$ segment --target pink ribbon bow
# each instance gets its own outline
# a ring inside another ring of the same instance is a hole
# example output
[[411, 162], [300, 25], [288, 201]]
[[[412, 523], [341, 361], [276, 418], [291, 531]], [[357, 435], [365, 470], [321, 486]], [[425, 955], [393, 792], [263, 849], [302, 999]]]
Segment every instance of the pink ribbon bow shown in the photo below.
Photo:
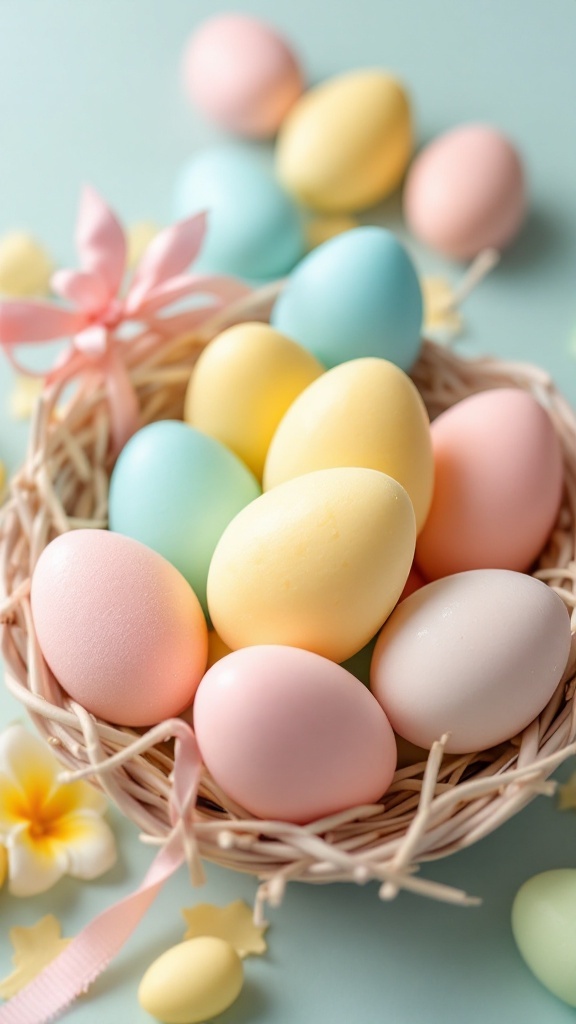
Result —
[[[76, 233], [80, 270], [59, 269], [52, 277], [51, 286], [55, 294], [72, 305], [72, 309], [45, 301], [0, 301], [0, 344], [20, 372], [31, 373], [18, 365], [13, 352], [14, 346], [25, 343], [42, 343], [71, 336], [71, 345], [47, 376], [47, 383], [65, 382], [83, 373], [95, 374], [104, 383], [109, 404], [114, 450], [118, 451], [138, 426], [139, 410], [138, 401], [127, 370], [126, 358], [135, 339], [123, 336], [120, 329], [126, 324], [143, 325], [144, 331], [156, 334], [151, 344], [158, 346], [176, 334], [196, 328], [203, 320], [229, 303], [248, 294], [250, 289], [234, 278], [187, 273], [188, 268], [199, 252], [206, 229], [206, 214], [197, 214], [161, 231], [146, 248], [125, 294], [121, 292], [126, 269], [127, 244], [123, 228], [113, 212], [94, 189], [85, 186], [81, 196]], [[187, 312], [158, 317], [160, 310], [193, 295], [202, 296], [203, 304]]]

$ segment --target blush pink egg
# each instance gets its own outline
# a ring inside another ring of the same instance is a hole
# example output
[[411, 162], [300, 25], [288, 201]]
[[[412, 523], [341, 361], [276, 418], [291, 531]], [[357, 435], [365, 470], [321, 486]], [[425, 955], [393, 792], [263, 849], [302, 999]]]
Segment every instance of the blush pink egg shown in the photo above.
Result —
[[183, 66], [184, 86], [189, 97], [203, 113], [225, 128], [239, 135], [257, 138], [269, 137], [275, 134], [286, 114], [303, 91], [303, 80], [296, 58], [284, 40], [269, 26], [253, 17], [241, 14], [222, 14], [209, 19], [192, 35], [185, 52]]
[[193, 724], [205, 766], [225, 793], [257, 817], [299, 823], [306, 823], [357, 805], [375, 803], [390, 785], [396, 766], [395, 736], [383, 711], [366, 687], [342, 667], [318, 655], [292, 647], [267, 645], [238, 649], [212, 666], [201, 681], [193, 706]]
[[557, 519], [563, 488], [563, 462], [560, 444], [549, 415], [531, 394], [520, 389], [504, 388], [480, 392], [457, 403], [431, 423], [431, 432], [435, 479], [432, 503], [427, 519], [417, 541], [416, 563], [428, 580], [475, 568], [497, 568], [527, 571], [542, 549]]
[[417, 238], [445, 255], [459, 259], [470, 259], [489, 246], [501, 250], [512, 241], [522, 225], [526, 208], [526, 193], [523, 169], [519, 155], [508, 139], [488, 125], [470, 124], [453, 129], [433, 141], [415, 159], [408, 174], [403, 196], [404, 212], [409, 228]]
[[207, 661], [207, 628], [199, 601], [184, 577], [164, 558], [136, 540], [104, 530], [92, 529], [68, 532], [53, 540], [41, 554], [32, 577], [31, 608], [37, 639], [45, 659], [60, 685], [72, 698], [95, 715], [116, 724], [132, 726], [151, 725], [177, 714], [191, 704]]

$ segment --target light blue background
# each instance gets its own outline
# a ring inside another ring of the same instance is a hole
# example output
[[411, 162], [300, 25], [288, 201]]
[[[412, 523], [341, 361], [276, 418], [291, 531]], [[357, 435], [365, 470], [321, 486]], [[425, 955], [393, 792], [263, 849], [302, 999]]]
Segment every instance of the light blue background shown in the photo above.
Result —
[[[488, 120], [510, 134], [526, 157], [533, 212], [519, 241], [464, 309], [469, 327], [468, 350], [537, 361], [551, 370], [570, 398], [576, 402], [576, 366], [567, 349], [576, 320], [576, 63], [576, 4], [571, 0], [399, 0], [385, 3], [380, 0], [282, 0], [277, 4], [247, 0], [227, 6], [269, 17], [292, 38], [311, 80], [357, 66], [380, 65], [396, 71], [412, 89], [420, 142], [462, 120]], [[219, 1020], [224, 1024], [351, 1024], [462, 1024], [563, 1024], [576, 1015], [538, 985], [516, 954], [509, 928], [510, 902], [522, 881], [539, 870], [576, 865], [576, 815], [558, 813], [553, 802], [541, 799], [475, 848], [426, 868], [426, 874], [485, 897], [481, 908], [461, 910], [402, 895], [391, 905], [379, 904], [374, 886], [291, 887], [281, 910], [272, 912], [268, 957], [246, 961], [247, 985], [239, 1003]], [[21, 227], [35, 232], [63, 263], [74, 259], [71, 242], [78, 191], [82, 181], [91, 181], [126, 219], [170, 220], [173, 182], [180, 162], [205, 143], [220, 136], [187, 107], [179, 88], [179, 59], [185, 37], [201, 19], [223, 6], [200, 0], [0, 0], [0, 231]], [[251, 879], [210, 867], [208, 885], [198, 894], [189, 888], [184, 871], [172, 880], [125, 951], [67, 1018], [77, 1024], [150, 1021], [136, 1004], [136, 986], [148, 962], [184, 934], [179, 909], [200, 899], [222, 904], [240, 896], [251, 902], [256, 887]], [[0, 975], [9, 971], [8, 928], [15, 923], [29, 924], [51, 910], [62, 919], [65, 934], [74, 934], [98, 910], [136, 886], [150, 860], [150, 850], [140, 845], [134, 828], [112, 813], [121, 853], [120, 865], [100, 882], [87, 886], [67, 880], [41, 898], [20, 901], [0, 893]], [[5, 408], [12, 375], [5, 365], [0, 366], [0, 454], [13, 469], [22, 457], [27, 426], [12, 423]], [[458, 270], [409, 242], [420, 268], [457, 277]], [[399, 205], [392, 199], [377, 215], [382, 223], [399, 226]], [[6, 695], [0, 698], [2, 725], [20, 712]]]

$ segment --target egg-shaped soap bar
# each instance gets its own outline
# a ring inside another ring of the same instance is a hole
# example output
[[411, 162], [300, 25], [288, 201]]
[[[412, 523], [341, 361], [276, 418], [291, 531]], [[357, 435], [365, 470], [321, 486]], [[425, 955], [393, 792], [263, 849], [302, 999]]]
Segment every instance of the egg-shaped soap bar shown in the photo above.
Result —
[[371, 689], [386, 713], [395, 731], [414, 744], [428, 748], [445, 733], [449, 733], [447, 752], [466, 753], [489, 748], [516, 735], [537, 717], [554, 693], [566, 666], [571, 644], [570, 617], [560, 597], [544, 583], [527, 575], [506, 570], [489, 569], [464, 572], [428, 584], [400, 603], [382, 629], [376, 645], [371, 668]]
[[459, 402], [440, 415], [431, 425], [435, 479], [432, 505], [418, 542], [416, 562], [428, 580], [473, 568], [507, 568], [519, 571], [527, 570], [543, 548], [558, 515], [563, 485], [563, 463], [560, 443], [549, 415], [531, 394], [520, 389], [500, 388], [478, 393]]
[[415, 540], [414, 515], [410, 499], [400, 484], [383, 474], [370, 469], [340, 468], [320, 470], [288, 481], [261, 496], [240, 512], [225, 530], [213, 554], [208, 577], [208, 603], [213, 625], [226, 644], [233, 649], [260, 644], [281, 644], [304, 648], [341, 663], [362, 648], [379, 629], [398, 599], [409, 572]]
[[276, 430], [267, 455], [264, 476], [264, 489], [268, 490], [287, 480], [314, 470], [342, 466], [357, 466], [378, 470], [398, 480], [408, 493], [414, 507], [417, 530], [423, 526], [432, 499], [433, 477], [433, 459], [428, 414], [419, 393], [410, 378], [392, 362], [376, 358], [364, 358], [344, 363], [330, 370], [307, 387], [291, 405]]
[[203, 761], [221, 789], [256, 817], [304, 823], [359, 805], [376, 802], [390, 785], [396, 764], [396, 749], [392, 730], [381, 708], [363, 684], [340, 666], [309, 652], [292, 647], [267, 645], [235, 651], [208, 670], [196, 695], [193, 711], [194, 728]]
[[198, 599], [185, 579], [168, 561], [138, 541], [104, 530], [90, 529], [72, 531], [56, 538], [44, 549], [34, 569], [31, 591], [32, 614], [37, 638], [45, 659], [62, 688], [89, 712], [116, 724], [131, 726], [151, 725], [177, 714], [191, 704], [207, 660], [207, 627]]
[[109, 520], [111, 529], [141, 541], [160, 553], [180, 571], [192, 586], [202, 605], [206, 609], [206, 583], [209, 565], [215, 546], [226, 526], [241, 509], [260, 494], [260, 487], [252, 474], [236, 456], [218, 441], [179, 421], [160, 421], [146, 426], [133, 435], [120, 454], [111, 476], [109, 500]]
[[488, 124], [468, 124], [456, 128], [434, 140], [415, 159], [408, 174], [403, 198], [405, 215], [408, 225], [417, 238], [447, 256], [459, 259], [470, 259], [487, 247], [502, 249], [511, 242], [520, 229], [526, 212], [526, 190], [522, 164], [517, 151], [508, 139]]
[[420, 351], [423, 304], [420, 284], [413, 264], [406, 250], [391, 232], [377, 226], [363, 226], [341, 234], [316, 248], [301, 261], [290, 276], [272, 311], [271, 322], [274, 327], [308, 349], [324, 366], [331, 367], [354, 358], [373, 356], [389, 359], [406, 371], [411, 368]]
[[571, 1006], [576, 1008], [576, 870], [571, 868], [546, 871], [530, 878], [521, 886], [514, 900], [512, 911], [512, 931], [519, 950], [526, 964], [541, 983], [556, 996]]
[[170, 948], [152, 963], [142, 978], [138, 991], [138, 1000], [144, 1010], [165, 1024], [201, 1024], [223, 1013], [239, 997], [243, 984], [243, 967], [239, 955], [230, 943], [214, 935], [189, 939]]
[[239, 146], [225, 145], [198, 153], [187, 162], [178, 178], [175, 197], [175, 214], [178, 219], [204, 211], [208, 212], [207, 229], [201, 252], [195, 263], [195, 270], [234, 275], [244, 279], [266, 280], [287, 274], [306, 251], [306, 241], [300, 214], [294, 202], [282, 189], [261, 154], [251, 153]]
[[185, 404], [185, 418], [187, 422], [219, 440], [237, 454], [258, 479], [262, 478], [265, 459], [271, 439], [282, 417], [295, 398], [314, 380], [323, 373], [323, 367], [308, 351], [266, 324], [246, 322], [232, 327], [220, 334], [204, 349], [197, 362], [188, 387]]
[[277, 143], [277, 170], [280, 182], [303, 203], [325, 212], [351, 212], [371, 206], [383, 199], [399, 185], [411, 154], [412, 138], [410, 106], [405, 90], [397, 80], [383, 71], [363, 69], [338, 76], [310, 89], [294, 106], [282, 126]]
[[302, 92], [303, 80], [295, 55], [279, 34], [267, 24], [246, 14], [227, 13], [216, 15], [200, 25], [189, 41], [184, 55], [183, 70], [185, 88], [191, 100], [210, 118], [223, 127], [242, 136], [264, 138], [275, 134], [284, 118]]

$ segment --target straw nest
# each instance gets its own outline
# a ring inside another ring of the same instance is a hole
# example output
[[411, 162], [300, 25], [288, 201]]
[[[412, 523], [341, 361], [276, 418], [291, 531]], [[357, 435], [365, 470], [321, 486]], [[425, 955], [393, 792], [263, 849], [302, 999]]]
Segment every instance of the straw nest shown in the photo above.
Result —
[[[520, 735], [494, 749], [462, 755], [444, 755], [441, 737], [426, 761], [401, 768], [380, 804], [357, 808], [305, 827], [256, 820], [227, 798], [205, 772], [202, 776], [188, 846], [192, 859], [200, 857], [259, 877], [259, 901], [279, 902], [287, 880], [314, 882], [379, 880], [381, 898], [391, 898], [401, 888], [456, 902], [473, 902], [461, 891], [418, 877], [417, 863], [449, 855], [487, 835], [541, 792], [551, 792], [548, 776], [572, 752], [575, 727], [573, 703], [576, 651], [574, 644], [565, 677], [541, 715]], [[85, 379], [67, 401], [58, 386], [46, 390], [36, 409], [24, 464], [12, 480], [0, 527], [0, 557], [4, 596], [2, 608], [2, 645], [8, 689], [25, 705], [36, 726], [69, 769], [83, 769], [141, 829], [150, 842], [162, 843], [173, 828], [170, 804], [173, 747], [161, 725], [146, 735], [97, 720], [65, 696], [45, 665], [35, 637], [29, 602], [30, 575], [42, 550], [55, 535], [72, 528], [107, 526], [107, 489], [111, 466], [108, 410], [103, 388]], [[557, 525], [533, 572], [562, 596], [576, 624], [576, 418], [545, 372], [531, 365], [505, 363], [491, 358], [464, 360], [445, 348], [426, 341], [412, 374], [432, 417], [466, 396], [483, 389], [514, 386], [531, 391], [548, 408], [562, 445], [565, 462], [565, 490]], [[196, 358], [206, 342], [226, 325], [243, 320], [267, 318], [276, 289], [267, 289], [238, 304], [203, 327], [202, 335], [167, 340], [159, 349], [149, 331], [125, 344], [124, 356], [140, 400], [143, 424], [158, 418], [181, 418], [185, 389]]]

